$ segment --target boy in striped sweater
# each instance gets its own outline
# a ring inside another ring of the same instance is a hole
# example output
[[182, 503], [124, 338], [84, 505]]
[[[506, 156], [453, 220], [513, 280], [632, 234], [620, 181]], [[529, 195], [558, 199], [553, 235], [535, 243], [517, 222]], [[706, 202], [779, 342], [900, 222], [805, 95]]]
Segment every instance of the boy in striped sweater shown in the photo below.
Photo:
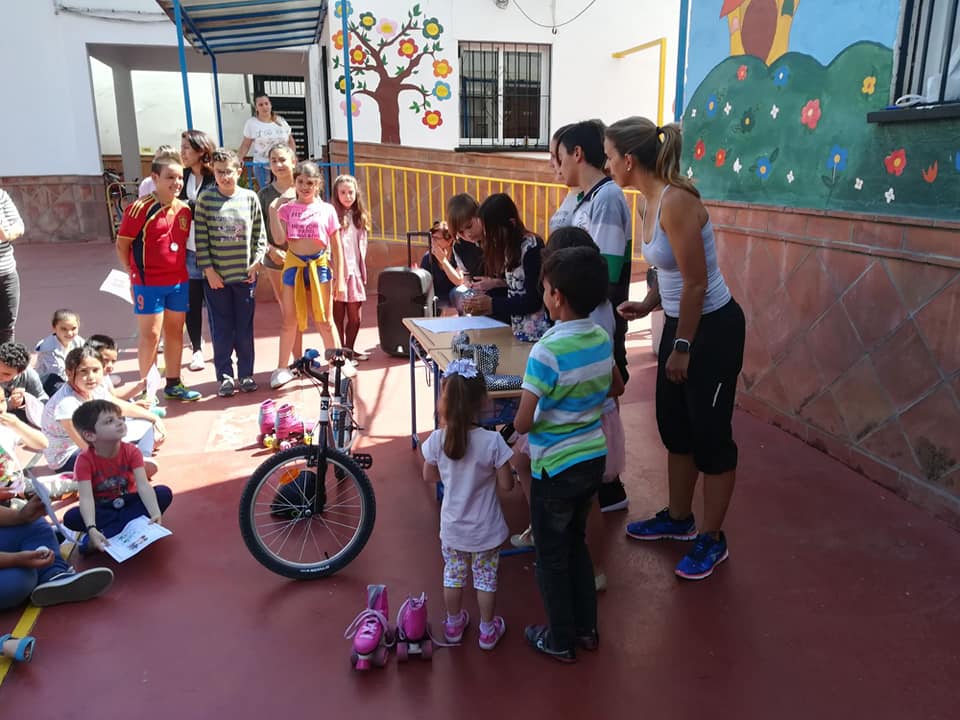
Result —
[[257, 194], [237, 185], [241, 164], [236, 154], [228, 150], [220, 149], [213, 153], [212, 159], [216, 185], [202, 192], [197, 199], [194, 218], [197, 262], [206, 279], [204, 296], [211, 314], [215, 370], [220, 382], [218, 396], [231, 397], [237, 390], [232, 353], [236, 352], [239, 387], [242, 392], [254, 392], [258, 387], [253, 377], [254, 361], [254, 319], [256, 282], [266, 248], [266, 231]]
[[605, 398], [622, 394], [623, 382], [614, 370], [611, 341], [607, 333], [588, 316], [607, 296], [607, 264], [596, 248], [574, 247], [548, 252], [542, 267], [543, 302], [556, 324], [542, 336], [531, 351], [524, 376], [520, 404], [513, 424], [519, 433], [528, 433], [533, 481], [531, 488], [531, 522], [536, 543], [536, 573], [549, 624], [527, 626], [525, 634], [530, 645], [540, 652], [564, 662], [576, 661], [575, 647], [592, 650], [598, 646], [596, 593], [593, 566], [585, 540], [585, 527], [592, 499], [602, 480], [607, 450], [600, 419]]

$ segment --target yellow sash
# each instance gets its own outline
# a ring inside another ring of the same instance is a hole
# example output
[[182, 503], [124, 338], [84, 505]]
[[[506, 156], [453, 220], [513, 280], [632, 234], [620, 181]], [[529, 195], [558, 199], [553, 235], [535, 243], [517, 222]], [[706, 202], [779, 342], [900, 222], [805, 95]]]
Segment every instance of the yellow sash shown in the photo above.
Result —
[[305, 260], [293, 253], [288, 251], [285, 257], [283, 272], [290, 268], [296, 268], [294, 288], [296, 314], [299, 328], [301, 332], [306, 330], [308, 322], [307, 301], [308, 290], [305, 284], [302, 269], [307, 268], [310, 281], [309, 295], [314, 317], [317, 322], [324, 322], [326, 318], [320, 291], [318, 268], [328, 268], [328, 254], [325, 252], [316, 258]]

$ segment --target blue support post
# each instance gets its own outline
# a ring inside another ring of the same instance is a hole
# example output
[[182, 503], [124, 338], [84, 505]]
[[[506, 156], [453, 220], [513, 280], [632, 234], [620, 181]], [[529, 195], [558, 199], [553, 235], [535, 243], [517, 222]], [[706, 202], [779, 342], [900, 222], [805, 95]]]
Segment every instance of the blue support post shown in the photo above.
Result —
[[192, 115], [184, 43], [182, 15], [183, 11], [181, 5], [180, 0], [173, 0], [173, 5], [174, 15], [178, 38], [178, 50], [181, 72], [186, 113], [186, 121], [188, 130], [193, 128]]
[[674, 108], [675, 122], [681, 122], [683, 110], [687, 44], [689, 14], [690, 10], [689, 0], [681, 0], [680, 7], [680, 20], [678, 40], [678, 48], [676, 78], [676, 86]]
[[355, 175], [354, 143], [352, 113], [352, 83], [350, 70], [349, 35], [349, 30], [347, 12], [347, 3], [342, 0], [341, 11], [341, 24], [343, 36], [343, 57], [345, 77], [345, 96], [347, 128], [348, 157], [349, 171], [351, 175]]
[[220, 148], [224, 146], [223, 128], [218, 70], [216, 55], [211, 53], [211, 61], [214, 83], [215, 101], [217, 124], [219, 143]]

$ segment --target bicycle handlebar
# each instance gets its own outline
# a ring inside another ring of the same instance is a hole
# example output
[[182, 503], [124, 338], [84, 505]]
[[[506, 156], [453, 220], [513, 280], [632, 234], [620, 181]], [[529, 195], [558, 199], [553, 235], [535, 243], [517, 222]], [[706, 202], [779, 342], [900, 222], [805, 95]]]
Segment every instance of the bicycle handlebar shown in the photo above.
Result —
[[[296, 360], [289, 366], [289, 370], [302, 372], [320, 381], [327, 375], [326, 371], [322, 372], [317, 372], [316, 367], [319, 363], [320, 354], [318, 350], [314, 349], [307, 349], [302, 357]], [[347, 359], [347, 351], [339, 348], [329, 349], [324, 353], [325, 359], [334, 365], [343, 366]]]

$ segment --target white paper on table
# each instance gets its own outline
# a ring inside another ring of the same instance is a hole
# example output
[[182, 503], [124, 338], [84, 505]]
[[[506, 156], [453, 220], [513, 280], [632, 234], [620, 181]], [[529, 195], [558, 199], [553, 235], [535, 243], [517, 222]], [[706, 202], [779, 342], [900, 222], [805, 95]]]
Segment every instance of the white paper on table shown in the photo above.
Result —
[[29, 422], [36, 427], [41, 427], [42, 416], [44, 408], [43, 403], [37, 398], [31, 394], [24, 392], [24, 409]]
[[158, 392], [164, 387], [165, 383], [164, 379], [160, 374], [156, 364], [151, 366], [145, 379], [146, 381], [146, 395], [148, 398], [152, 398], [156, 397]]
[[101, 291], [117, 296], [129, 303], [133, 304], [130, 279], [126, 272], [115, 269], [111, 269], [107, 276], [100, 287]]
[[504, 323], [486, 316], [449, 316], [447, 317], [414, 319], [413, 323], [426, 330], [433, 332], [456, 332], [474, 329], [491, 329], [509, 327]]
[[170, 530], [156, 523], [151, 523], [146, 516], [141, 515], [131, 521], [115, 536], [108, 538], [109, 543], [106, 547], [106, 552], [118, 562], [122, 562], [137, 554], [146, 547], [156, 541], [172, 534]]
[[153, 425], [150, 421], [142, 418], [124, 418], [127, 429], [127, 432], [123, 440], [129, 443], [137, 443]]
[[[60, 522], [52, 505], [50, 497], [46, 487], [40, 479], [30, 477], [31, 485], [36, 493], [40, 498], [54, 527], [68, 540], [75, 541], [77, 534], [63, 526]], [[72, 476], [72, 473], [66, 474]]]

